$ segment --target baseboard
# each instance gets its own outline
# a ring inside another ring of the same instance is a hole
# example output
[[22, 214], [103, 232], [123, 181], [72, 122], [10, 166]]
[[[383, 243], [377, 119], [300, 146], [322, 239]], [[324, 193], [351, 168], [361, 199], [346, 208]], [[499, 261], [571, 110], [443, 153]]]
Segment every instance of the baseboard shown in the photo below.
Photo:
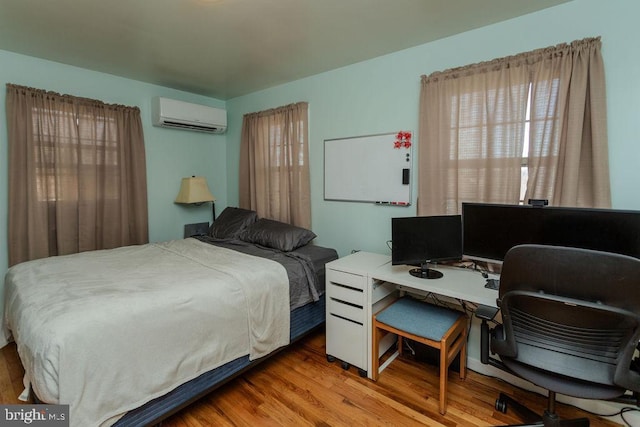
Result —
[[[543, 396], [547, 397], [547, 391], [527, 381], [513, 375], [494, 366], [482, 364], [479, 359], [471, 358], [467, 358], [467, 368], [480, 374], [501, 379], [508, 383], [529, 391], [535, 392]], [[568, 404], [601, 416], [605, 415], [618, 414], [622, 408], [630, 406], [624, 404], [610, 401], [582, 399], [558, 394], [555, 399], [559, 402]], [[640, 411], [630, 411], [625, 413], [626, 424], [619, 415], [604, 418], [623, 425], [640, 426]]]

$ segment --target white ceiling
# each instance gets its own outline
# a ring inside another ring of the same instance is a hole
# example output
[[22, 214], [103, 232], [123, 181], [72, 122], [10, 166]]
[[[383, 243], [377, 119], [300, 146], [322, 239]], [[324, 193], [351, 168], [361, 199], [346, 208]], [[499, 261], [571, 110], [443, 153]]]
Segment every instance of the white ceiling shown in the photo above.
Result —
[[213, 97], [224, 100], [421, 44], [563, 3], [567, 0], [101, 0], [0, 0], [0, 49], [37, 57]]

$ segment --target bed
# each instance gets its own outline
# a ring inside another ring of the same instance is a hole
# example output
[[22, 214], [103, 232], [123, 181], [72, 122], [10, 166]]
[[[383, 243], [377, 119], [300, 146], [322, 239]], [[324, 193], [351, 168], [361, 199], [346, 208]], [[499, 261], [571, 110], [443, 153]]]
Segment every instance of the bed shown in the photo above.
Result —
[[5, 325], [13, 334], [25, 372], [25, 385], [41, 402], [70, 404], [70, 426], [138, 426], [155, 424], [270, 356], [324, 323], [324, 264], [338, 257], [335, 250], [310, 244], [315, 235], [311, 231], [266, 219], [258, 219], [254, 212], [236, 208], [226, 208], [206, 236], [56, 257], [22, 263], [9, 269], [5, 279]]

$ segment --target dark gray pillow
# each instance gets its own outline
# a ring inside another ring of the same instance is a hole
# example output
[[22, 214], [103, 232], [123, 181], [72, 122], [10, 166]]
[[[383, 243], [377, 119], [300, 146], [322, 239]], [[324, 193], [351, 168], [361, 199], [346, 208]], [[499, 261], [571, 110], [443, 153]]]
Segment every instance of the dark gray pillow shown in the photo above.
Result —
[[226, 207], [223, 211], [213, 223], [211, 227], [210, 234], [211, 237], [222, 239], [227, 239], [238, 238], [241, 232], [248, 226], [257, 220], [257, 214], [255, 211], [233, 207]]
[[241, 234], [239, 239], [252, 243], [281, 250], [287, 252], [307, 244], [317, 236], [310, 230], [285, 223], [273, 220], [263, 218], [248, 226]]

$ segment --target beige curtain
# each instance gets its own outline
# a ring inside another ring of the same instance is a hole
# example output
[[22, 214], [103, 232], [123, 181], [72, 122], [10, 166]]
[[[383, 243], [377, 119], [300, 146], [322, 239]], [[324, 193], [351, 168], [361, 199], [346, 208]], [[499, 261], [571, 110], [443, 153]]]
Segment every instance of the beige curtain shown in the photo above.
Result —
[[526, 198], [548, 199], [550, 204], [558, 206], [596, 207], [605, 208], [611, 207], [608, 153], [606, 96], [604, 72], [600, 38], [590, 38], [534, 52], [536, 59], [532, 65], [532, 82], [531, 125], [528, 161], [528, 171], [529, 175]]
[[[557, 46], [423, 76], [420, 94], [418, 215], [459, 214], [462, 202], [518, 203], [520, 199], [524, 141], [529, 125], [527, 198], [548, 198], [551, 204], [571, 206], [605, 206], [610, 203], [609, 190], [603, 67], [599, 48], [600, 39], [587, 40]], [[531, 121], [527, 123], [527, 108], [531, 89]]]
[[520, 58], [509, 58], [470, 66], [422, 77], [419, 131], [419, 178], [418, 215], [434, 215], [458, 213], [461, 201], [479, 201], [499, 203], [517, 203], [519, 198], [521, 157], [524, 134], [524, 118], [526, 111], [528, 81], [526, 63]]
[[6, 104], [9, 150], [9, 265], [33, 259], [148, 242], [148, 226], [145, 151], [139, 108], [105, 104], [98, 101], [8, 84]]
[[243, 118], [240, 153], [239, 200], [240, 207], [255, 210], [259, 216], [289, 223], [302, 227], [311, 228], [311, 222], [308, 144], [308, 103], [302, 102], [260, 112], [247, 114]]

